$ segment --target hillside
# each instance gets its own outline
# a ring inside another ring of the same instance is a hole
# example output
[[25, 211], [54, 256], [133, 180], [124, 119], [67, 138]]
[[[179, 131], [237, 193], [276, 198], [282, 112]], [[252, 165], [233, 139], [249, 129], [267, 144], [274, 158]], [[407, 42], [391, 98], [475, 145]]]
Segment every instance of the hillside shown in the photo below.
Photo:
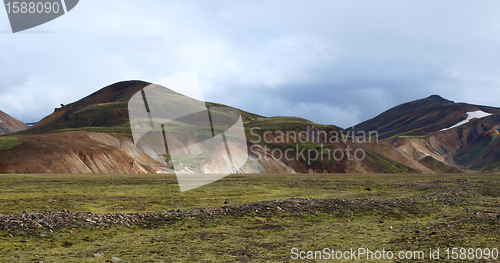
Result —
[[426, 98], [402, 104], [392, 108], [369, 120], [365, 121], [350, 128], [347, 130], [360, 131], [378, 131], [380, 140], [394, 136], [424, 136], [432, 132], [440, 131], [442, 129], [448, 128], [464, 120], [468, 117], [467, 112], [482, 111], [492, 114], [500, 113], [500, 108], [468, 104], [464, 103], [457, 103], [443, 98], [437, 95], [433, 95]]
[[0, 135], [5, 134], [11, 133], [27, 129], [28, 127], [26, 124], [12, 117], [4, 112], [0, 110]]
[[[22, 173], [110, 173], [115, 172], [128, 173], [152, 172], [156, 173], [173, 172], [168, 162], [169, 155], [160, 149], [138, 148], [133, 144], [128, 111], [128, 102], [131, 97], [150, 83], [140, 81], [126, 81], [110, 85], [80, 100], [57, 109], [51, 114], [29, 129], [14, 134], [17, 145], [0, 152], [0, 172]], [[396, 172], [429, 172], [426, 168], [406, 160], [403, 164], [366, 147], [355, 141], [348, 135], [342, 140], [334, 140], [333, 134], [346, 135], [346, 131], [333, 125], [327, 126], [314, 123], [304, 119], [292, 117], [278, 117], [268, 118], [226, 106], [225, 110], [212, 112], [213, 117], [223, 118], [234, 114], [233, 110], [238, 110], [241, 114], [248, 140], [249, 159], [239, 172], [248, 173], [319, 173], [346, 172], [363, 173]], [[177, 110], [170, 101], [184, 100], [186, 109], [195, 100], [182, 98], [182, 95], [167, 89], [160, 89], [158, 95], [165, 99], [157, 106], [164, 112], [173, 112]], [[202, 138], [197, 137], [198, 131], [183, 123], [182, 130], [188, 131], [183, 141], [177, 141], [178, 146], [185, 147], [198, 143]], [[208, 163], [203, 164], [202, 169], [214, 173], [231, 171], [228, 163]], [[291, 132], [308, 134], [303, 141], [297, 141], [292, 134], [285, 139], [277, 137], [279, 132], [284, 133]], [[191, 160], [198, 158], [194, 155], [181, 162], [185, 171], [192, 171]], [[305, 158], [299, 153], [304, 152], [320, 153], [315, 156]], [[362, 160], [355, 160], [354, 151], [365, 153]], [[256, 135], [266, 137], [266, 140], [254, 141], [249, 139]], [[322, 132], [329, 135], [325, 138], [313, 137]], [[392, 155], [398, 155], [397, 149], [389, 149]], [[225, 106], [215, 103], [206, 103], [207, 106]], [[129, 167], [131, 163], [136, 163], [134, 170]], [[280, 156], [278, 150], [287, 153]], [[94, 138], [108, 138], [105, 140], [98, 140]], [[252, 132], [252, 127], [260, 130]], [[147, 158], [148, 154], [154, 158]]]
[[[123, 81], [105, 87], [78, 101], [65, 105], [60, 108], [55, 109], [53, 113], [44, 118], [29, 129], [18, 134], [38, 134], [50, 132], [70, 131], [81, 130], [85, 131], [104, 132], [110, 134], [121, 135], [131, 137], [130, 123], [128, 117], [128, 101], [134, 94], [150, 84], [151, 83], [140, 81]], [[244, 111], [240, 111], [244, 122], [248, 122], [262, 116], [249, 113]], [[164, 91], [174, 96], [178, 94], [168, 89]], [[213, 103], [206, 103], [211, 106], [216, 106], [221, 104]]]
[[[437, 173], [472, 171], [494, 171], [500, 169], [500, 140], [498, 134], [500, 123], [500, 108], [452, 102], [436, 95], [427, 98], [402, 104], [390, 109], [374, 118], [354, 126], [349, 130], [377, 131], [381, 139], [396, 149], [402, 154], [414, 160]], [[375, 146], [379, 151], [380, 147]]]
[[[209, 107], [222, 107], [221, 110], [210, 110], [212, 118], [231, 120], [240, 113], [244, 125], [248, 149], [248, 161], [237, 171], [244, 173], [385, 173], [410, 172], [431, 173], [499, 170], [500, 164], [499, 145], [500, 109], [492, 107], [458, 103], [434, 95], [427, 98], [406, 103], [390, 109], [376, 117], [346, 130], [333, 125], [321, 125], [298, 117], [265, 117], [215, 103], [204, 103]], [[196, 113], [188, 120], [178, 119], [168, 124], [171, 132], [182, 131], [170, 147], [145, 147], [151, 142], [153, 133], [149, 132], [147, 114], [132, 123], [133, 128], [143, 131], [133, 139], [129, 117], [129, 99], [150, 84], [142, 81], [124, 81], [107, 86], [80, 100], [57, 109], [31, 128], [20, 131], [2, 139], [0, 150], [0, 172], [9, 173], [169, 173], [174, 171], [172, 164], [179, 165], [176, 169], [189, 173], [198, 172], [223, 173], [232, 172], [232, 160], [216, 160], [202, 153], [207, 149], [200, 143], [226, 129], [213, 124], [209, 137], [194, 124], [202, 120]], [[163, 99], [151, 101], [149, 106], [166, 113], [179, 114], [179, 100], [185, 109], [204, 106], [202, 102], [189, 98], [165, 88], [154, 88], [154, 96]], [[169, 151], [171, 147], [183, 149], [183, 157], [171, 158]], [[379, 131], [380, 138], [360, 137], [359, 132]], [[234, 161], [247, 160], [246, 154], [234, 156]], [[154, 115], [155, 122], [165, 123], [164, 116]], [[221, 147], [218, 152], [222, 154], [225, 150]], [[143, 103], [141, 98], [136, 103]]]

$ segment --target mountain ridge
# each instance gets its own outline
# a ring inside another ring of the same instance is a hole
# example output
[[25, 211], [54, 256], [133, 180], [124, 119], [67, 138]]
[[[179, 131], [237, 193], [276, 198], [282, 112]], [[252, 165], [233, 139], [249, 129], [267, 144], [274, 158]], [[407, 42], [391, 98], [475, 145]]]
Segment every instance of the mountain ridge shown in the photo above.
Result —
[[401, 104], [387, 110], [373, 118], [355, 125], [347, 129], [350, 131], [377, 131], [381, 139], [385, 139], [394, 136], [399, 136], [403, 135], [410, 136], [421, 136], [447, 128], [467, 118], [466, 112], [481, 110], [494, 114], [500, 113], [500, 108], [462, 103], [458, 103], [445, 99], [438, 95], [431, 95], [429, 97]]
[[[229, 107], [240, 112], [245, 126], [250, 158], [240, 172], [281, 173], [330, 173], [334, 172], [357, 173], [418, 172], [422, 173], [447, 172], [462, 172], [468, 170], [500, 169], [496, 147], [500, 142], [497, 135], [500, 124], [500, 108], [453, 102], [435, 94], [425, 98], [401, 104], [349, 129], [343, 129], [334, 125], [322, 125], [297, 117], [266, 117]], [[114, 171], [126, 173], [155, 173], [172, 172], [167, 163], [149, 158], [133, 144], [128, 116], [128, 99], [151, 83], [141, 81], [122, 81], [107, 86], [75, 102], [62, 106], [30, 128], [11, 135], [22, 142], [0, 153], [0, 172], [27, 172], [31, 173], [56, 171], [61, 173], [86, 172], [110, 173]], [[483, 110], [493, 115], [480, 119], [474, 119], [464, 125], [445, 131], [440, 130], [450, 127], [466, 118], [466, 111]], [[367, 143], [354, 136], [356, 131], [377, 131], [381, 135], [377, 143]], [[304, 150], [321, 152], [321, 160], [306, 160], [293, 155]], [[302, 132], [308, 135], [305, 142], [297, 142], [294, 134], [280, 139], [279, 133]], [[349, 150], [362, 150], [365, 154], [363, 160], [356, 160], [349, 156]], [[216, 163], [210, 167], [219, 167], [211, 172], [218, 173], [229, 169], [226, 164]], [[331, 134], [346, 134], [347, 140], [333, 142]], [[173, 99], [180, 94], [165, 88], [166, 99]], [[346, 158], [337, 160], [330, 156], [330, 152], [339, 153], [339, 149]], [[59, 137], [78, 140], [78, 143], [68, 143], [67, 148]], [[35, 147], [38, 157], [30, 156], [28, 147]], [[275, 150], [288, 150], [289, 155], [276, 155]], [[470, 157], [467, 151], [476, 151], [484, 154]], [[324, 139], [313, 135], [319, 133], [329, 134]], [[207, 102], [206, 106], [225, 106], [212, 102]], [[45, 156], [45, 162], [30, 159]], [[29, 163], [37, 163], [36, 168], [30, 168]], [[16, 160], [9, 158], [10, 154], [17, 156]], [[254, 141], [256, 136], [265, 140]], [[99, 167], [98, 163], [106, 164]]]
[[[112, 160], [124, 160], [119, 149], [124, 145], [130, 145], [131, 139], [127, 105], [127, 99], [150, 83], [140, 81], [125, 81], [109, 85], [75, 102], [65, 105], [57, 109], [51, 114], [29, 129], [14, 134], [18, 139], [23, 141], [23, 145], [0, 153], [0, 157], [20, 151], [28, 153], [26, 146], [36, 147], [38, 153], [45, 152], [46, 157], [52, 156], [46, 165], [50, 167], [59, 167], [57, 172], [71, 172], [62, 168], [60, 164], [54, 166], [54, 162], [59, 158], [69, 167], [75, 164], [71, 162], [79, 163], [79, 167], [75, 167], [74, 172], [95, 171], [110, 172], [104, 168], [99, 170], [92, 168], [95, 163], [106, 162], [108, 167], [121, 167], [121, 171], [127, 167], [113, 161], [109, 164], [109, 158], [105, 160], [101, 152], [105, 152], [104, 156], [110, 155]], [[330, 143], [323, 145], [323, 142], [315, 139], [294, 144], [277, 141], [275, 135], [268, 134], [268, 138], [273, 142], [247, 142], [251, 154], [241, 172], [277, 173], [342, 172], [419, 172], [414, 169], [392, 160], [351, 141]], [[265, 135], [269, 132], [285, 131], [300, 131], [310, 133], [332, 131], [341, 133], [345, 130], [333, 125], [326, 126], [314, 123], [304, 119], [289, 117], [279, 117], [269, 118], [237, 109], [241, 114], [247, 135], [250, 136], [250, 128], [256, 125], [262, 126], [261, 135]], [[350, 149], [361, 149], [366, 150], [366, 160], [347, 161], [348, 156], [337, 161], [331, 159], [323, 159], [310, 162], [302, 159], [298, 156], [290, 158], [298, 151], [322, 149], [324, 145], [329, 152], [339, 148], [343, 155]], [[151, 165], [148, 160], [137, 155], [140, 150], [136, 148], [127, 146], [124, 150], [146, 170], [153, 170], [157, 172], [164, 172], [168, 165]], [[105, 148], [93, 146], [101, 144], [94, 138], [102, 138], [106, 133], [129, 143], [115, 144], [108, 140]], [[70, 142], [67, 147], [60, 147], [56, 145], [65, 142], [58, 139], [57, 133], [69, 139], [73, 137], [81, 143], [81, 148]], [[27, 165], [19, 165], [20, 172], [45, 172], [55, 170], [41, 167], [34, 170], [26, 170]], [[16, 162], [27, 164], [31, 162], [29, 154], [17, 154]], [[274, 149], [284, 149], [290, 147], [290, 156], [276, 156]], [[10, 172], [15, 172], [16, 167], [4, 162], [0, 167], [10, 166]], [[226, 169], [227, 165], [213, 164], [218, 169]], [[220, 106], [220, 104], [208, 102], [206, 106]], [[173, 97], [177, 95], [165, 88], [164, 92], [171, 93]], [[224, 172], [223, 170], [211, 170], [215, 173]], [[94, 159], [101, 161], [88, 162]]]
[[11, 133], [23, 130], [28, 128], [28, 126], [24, 123], [16, 119], [4, 112], [0, 110], [0, 135], [5, 134]]

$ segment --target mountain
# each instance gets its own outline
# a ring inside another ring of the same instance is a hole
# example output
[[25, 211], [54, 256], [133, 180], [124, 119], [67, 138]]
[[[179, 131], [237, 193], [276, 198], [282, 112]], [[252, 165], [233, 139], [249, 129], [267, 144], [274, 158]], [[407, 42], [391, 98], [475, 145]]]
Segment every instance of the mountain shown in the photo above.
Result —
[[483, 111], [492, 114], [496, 114], [500, 113], [500, 108], [498, 108], [461, 103], [457, 103], [443, 98], [437, 95], [433, 95], [426, 98], [402, 104], [392, 108], [369, 120], [363, 122], [352, 127], [347, 130], [356, 131], [377, 131], [380, 139], [384, 139], [394, 136], [423, 136], [452, 126], [467, 118], [467, 112]]
[[[21, 142], [0, 152], [0, 172], [5, 173], [143, 173], [172, 172], [171, 168], [164, 162], [153, 159], [139, 149], [133, 144], [128, 111], [128, 101], [136, 93], [150, 84], [142, 81], [124, 81], [107, 86], [88, 96], [71, 104], [63, 105], [27, 130], [18, 132], [11, 137]], [[240, 111], [244, 122], [249, 122], [261, 116]], [[180, 95], [168, 89], [161, 89], [173, 99]], [[280, 171], [288, 172], [286, 165], [281, 169], [277, 168], [262, 170], [268, 172]], [[244, 167], [251, 171], [258, 168], [252, 167]], [[206, 103], [211, 106], [219, 106], [215, 103]], [[177, 110], [174, 108], [168, 108], [166, 110]], [[216, 169], [212, 172], [221, 172]]]
[[490, 171], [500, 170], [500, 138], [499, 134], [500, 120], [500, 108], [462, 103], [456, 103], [436, 95], [427, 98], [402, 104], [388, 110], [374, 118], [361, 123], [348, 130], [354, 131], [377, 131], [380, 139], [394, 147], [401, 153], [436, 172]]
[[[128, 117], [128, 101], [133, 95], [151, 83], [140, 81], [123, 81], [105, 87], [93, 93], [88, 96], [73, 103], [65, 105], [59, 108], [55, 109], [53, 113], [47, 116], [27, 130], [19, 134], [38, 134], [42, 133], [81, 130], [103, 132], [111, 134], [117, 134], [131, 137], [130, 123]], [[261, 116], [240, 110], [244, 122], [249, 122]], [[165, 92], [174, 96], [178, 93], [165, 88]], [[221, 105], [216, 103], [207, 103], [211, 106], [216, 106]]]
[[[368, 173], [425, 172], [421, 167], [401, 163], [368, 148], [362, 143], [358, 142], [342, 128], [332, 125], [321, 125], [298, 117], [272, 117], [268, 118], [260, 118], [246, 125], [248, 145], [251, 153], [279, 160], [300, 173]], [[388, 151], [398, 154], [393, 148]], [[363, 152], [365, 157], [360, 157]]]
[[4, 112], [0, 110], [0, 135], [20, 131], [28, 128], [28, 126], [22, 122], [12, 117]]
[[[429, 97], [399, 105], [373, 118], [348, 129], [343, 129], [334, 125], [321, 125], [302, 118], [281, 116], [267, 117], [211, 102], [207, 106], [226, 107], [221, 111], [210, 110], [212, 117], [220, 119], [232, 116], [239, 110], [244, 125], [248, 149], [248, 161], [236, 172], [249, 173], [457, 173], [468, 171], [500, 171], [500, 108], [458, 103], [434, 95]], [[57, 109], [32, 127], [0, 138], [0, 173], [173, 173], [169, 152], [161, 147], [145, 148], [139, 144], [135, 145], [131, 132], [128, 108], [128, 102], [132, 96], [150, 84], [142, 81], [124, 81], [107, 86], [86, 97]], [[199, 131], [188, 123], [174, 121], [174, 125], [185, 131], [174, 146], [183, 149], [191, 148], [186, 153], [189, 158], [176, 160], [182, 167], [175, 168], [191, 173], [199, 171], [193, 170], [192, 161], [197, 159], [202, 149], [198, 147], [205, 137], [199, 137]], [[174, 112], [179, 110], [174, 102], [183, 101], [185, 108], [198, 106], [199, 102], [168, 89], [160, 88], [155, 94], [162, 97], [161, 105], [154, 105], [155, 109], [161, 106], [161, 112]], [[222, 161], [213, 159], [201, 161], [199, 169], [211, 173], [235, 172], [229, 159]], [[131, 124], [136, 128], [145, 129], [140, 122]], [[197, 122], [196, 113], [191, 121]], [[212, 126], [213, 132], [217, 131], [218, 127]], [[378, 132], [379, 137], [374, 136], [373, 131]], [[237, 157], [232, 161], [241, 162]]]
[[[128, 102], [131, 97], [150, 83], [140, 81], [124, 81], [107, 86], [88, 96], [73, 103], [62, 106], [29, 129], [11, 135], [22, 143], [0, 152], [0, 172], [5, 173], [153, 173], [173, 172], [167, 161], [169, 155], [164, 156], [155, 149], [142, 149], [136, 147], [133, 143], [128, 114]], [[229, 107], [229, 111], [238, 110], [241, 114], [248, 140], [249, 158], [239, 172], [250, 173], [326, 173], [336, 172], [351, 173], [416, 172], [433, 172], [412, 159], [404, 157], [394, 148], [389, 147], [383, 151], [391, 154], [387, 157], [355, 140], [343, 129], [333, 125], [326, 126], [296, 117], [265, 117]], [[204, 163], [204, 170], [212, 173], [231, 172], [229, 163]], [[169, 105], [168, 100], [177, 100], [180, 94], [167, 89], [162, 89], [165, 100], [163, 109], [167, 111], [176, 111]], [[177, 143], [185, 146], [200, 142], [194, 136], [187, 134], [186, 141]], [[189, 162], [185, 160], [183, 169], [189, 170]], [[215, 103], [205, 103], [209, 106], [225, 106]], [[230, 114], [230, 112], [220, 112], [212, 114]], [[394, 161], [390, 156], [401, 156]], [[363, 157], [358, 160], [356, 154]], [[310, 156], [306, 153], [317, 154]]]
[[143, 173], [154, 173], [163, 166], [154, 160], [143, 154], [133, 151], [134, 147], [130, 140], [119, 136], [115, 137], [107, 134], [81, 131], [73, 131], [74, 132], [51, 133], [31, 135], [16, 135], [15, 140], [21, 142], [14, 146], [0, 151], [0, 173], [38, 173], [61, 174], [86, 173], [113, 174]]

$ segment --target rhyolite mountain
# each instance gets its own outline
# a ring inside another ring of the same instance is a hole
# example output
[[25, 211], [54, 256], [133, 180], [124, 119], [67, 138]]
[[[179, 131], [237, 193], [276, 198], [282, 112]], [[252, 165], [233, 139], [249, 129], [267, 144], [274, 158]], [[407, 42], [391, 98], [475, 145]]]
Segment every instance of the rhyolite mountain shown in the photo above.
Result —
[[[436, 172], [483, 171], [496, 171], [500, 169], [500, 138], [499, 134], [500, 116], [500, 108], [462, 103], [456, 103], [436, 95], [427, 98], [405, 103], [388, 110], [372, 119], [363, 122], [348, 129], [352, 131], [377, 131], [381, 139], [395, 148], [403, 154], [410, 157]], [[479, 115], [481, 118], [472, 118]]]
[[[119, 134], [127, 136], [131, 136], [130, 123], [128, 117], [128, 101], [133, 95], [151, 83], [140, 81], [124, 81], [110, 85], [99, 90], [82, 99], [55, 109], [53, 113], [44, 118], [28, 130], [19, 134], [37, 134], [49, 132], [60, 131], [84, 130], [91, 131], [99, 131], [114, 134]], [[244, 122], [252, 121], [261, 116], [240, 110]], [[173, 97], [180, 94], [165, 88], [165, 92], [171, 94]], [[210, 106], [216, 106], [221, 104], [209, 103]]]
[[464, 103], [456, 103], [437, 95], [433, 95], [426, 98], [405, 103], [392, 108], [369, 120], [365, 121], [350, 128], [347, 130], [360, 131], [377, 131], [380, 139], [384, 139], [394, 136], [421, 136], [450, 127], [467, 118], [467, 112], [471, 112], [479, 110], [493, 114], [500, 113], [500, 108], [475, 105]]
[[28, 128], [28, 126], [24, 123], [16, 119], [11, 116], [0, 110], [0, 135], [5, 134], [11, 133], [23, 130]]
[[[128, 101], [137, 92], [150, 84], [140, 81], [124, 81], [107, 86], [78, 101], [62, 106], [30, 128], [12, 135], [23, 143], [19, 146], [0, 152], [0, 172], [7, 173], [155, 173], [173, 172], [163, 160], [154, 159], [140, 150], [133, 144], [128, 113]], [[275, 117], [269, 118], [239, 110], [243, 121], [248, 138], [261, 137], [267, 139], [262, 141], [249, 140], [247, 144], [250, 150], [248, 162], [238, 171], [245, 173], [302, 173], [351, 172], [364, 173], [387, 172], [433, 172], [414, 160], [401, 154], [393, 148], [389, 149], [394, 156], [398, 156], [398, 161], [393, 160], [367, 148], [347, 137], [343, 140], [332, 140], [328, 138], [318, 138], [313, 135], [321, 132], [341, 134], [346, 134], [342, 128], [332, 125], [325, 126], [304, 119], [292, 117]], [[306, 141], [294, 142], [291, 135], [283, 141], [278, 133], [287, 131], [312, 135]], [[321, 153], [316, 160], [307, 161], [298, 153], [306, 149], [317, 150]], [[229, 168], [226, 164], [206, 164], [210, 172], [227, 172]], [[366, 159], [352, 161], [354, 150], [363, 149], [366, 153]], [[175, 99], [179, 94], [165, 88], [165, 93]], [[338, 155], [346, 155], [338, 161], [330, 155], [335, 149]], [[276, 149], [289, 150], [286, 156], [278, 156]], [[215, 103], [206, 103], [210, 106], [222, 106]]]
[[[12, 136], [21, 141], [21, 144], [0, 152], [0, 172], [7, 173], [152, 173], [173, 172], [167, 164], [153, 158], [136, 148], [131, 139], [131, 131], [128, 116], [128, 101], [136, 93], [151, 84], [143, 81], [126, 81], [110, 85], [76, 102], [62, 106], [27, 130], [19, 132]], [[260, 116], [242, 112], [243, 120], [247, 122]], [[180, 94], [164, 88], [165, 92], [174, 97]], [[283, 170], [288, 172], [285, 164]]]
[[[238, 172], [247, 173], [399, 173], [419, 172], [424, 173], [500, 170], [499, 152], [500, 140], [498, 133], [500, 108], [458, 103], [434, 95], [427, 98], [399, 105], [371, 119], [346, 130], [334, 125], [321, 125], [298, 117], [266, 117], [240, 110], [248, 141], [249, 159]], [[110, 85], [78, 101], [62, 106], [30, 128], [10, 135], [21, 143], [0, 152], [0, 173], [172, 173], [171, 167], [161, 159], [153, 158], [140, 150], [133, 143], [128, 115], [128, 102], [131, 97], [150, 83], [139, 81], [125, 81]], [[480, 110], [492, 115], [479, 119], [474, 119], [463, 125], [448, 129], [467, 118], [467, 112]], [[379, 141], [360, 140], [351, 133], [376, 131], [380, 134]], [[228, 172], [229, 165], [221, 163], [214, 164], [207, 163], [208, 172]], [[303, 150], [319, 151], [319, 158], [308, 160], [299, 154]], [[357, 160], [353, 154], [357, 150], [361, 150], [366, 154], [362, 160]], [[165, 89], [166, 98], [176, 99], [178, 93]], [[332, 153], [346, 155], [340, 161], [332, 157]], [[210, 106], [224, 106], [216, 103], [206, 103]]]

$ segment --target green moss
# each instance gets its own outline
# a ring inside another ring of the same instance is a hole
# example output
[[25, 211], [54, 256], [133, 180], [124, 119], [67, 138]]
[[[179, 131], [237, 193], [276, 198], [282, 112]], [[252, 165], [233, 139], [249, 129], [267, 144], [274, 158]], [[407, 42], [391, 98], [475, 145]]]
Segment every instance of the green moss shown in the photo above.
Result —
[[371, 152], [367, 151], [369, 152], [366, 152], [366, 159], [370, 161], [370, 163], [376, 165], [377, 168], [383, 172], [390, 173], [415, 173], [419, 172], [409, 167], [392, 160], [382, 156], [376, 153]]
[[8, 150], [19, 146], [23, 144], [24, 143], [20, 140], [14, 137], [10, 137], [2, 136], [0, 138], [0, 150]]
[[70, 128], [58, 129], [50, 131], [52, 133], [64, 132], [73, 131], [86, 131], [95, 132], [106, 133], [112, 135], [119, 135], [128, 137], [132, 137], [131, 131], [130, 127], [126, 126], [127, 127], [114, 126], [116, 127], [90, 127]]
[[250, 130], [252, 128], [259, 128], [265, 131], [281, 131], [285, 130], [290, 131], [300, 131], [304, 130], [304, 125], [315, 125], [316, 127], [320, 127], [320, 125], [314, 123], [302, 118], [296, 117], [272, 117], [268, 118], [261, 118], [257, 119], [246, 126], [246, 130]]
[[[167, 211], [174, 209], [192, 210], [209, 207], [220, 207], [227, 198], [235, 205], [257, 201], [291, 198], [328, 198], [331, 202], [320, 203], [315, 199], [309, 200], [318, 211], [301, 211], [299, 206], [296, 210], [260, 209], [263, 211], [233, 216], [219, 216], [212, 218], [183, 218], [155, 227], [145, 227], [139, 224], [104, 227], [85, 227], [81, 219], [74, 226], [55, 229], [51, 232], [45, 228], [29, 231], [0, 233], [0, 258], [6, 262], [112, 262], [115, 256], [123, 262], [231, 262], [238, 261], [261, 262], [289, 262], [293, 246], [301, 250], [321, 250], [325, 248], [344, 250], [361, 247], [377, 250], [395, 251], [420, 250], [428, 252], [430, 248], [446, 248], [451, 244], [457, 247], [497, 247], [500, 230], [496, 219], [480, 219], [484, 211], [497, 211], [500, 179], [496, 174], [450, 174], [444, 175], [368, 174], [258, 175], [237, 174], [198, 189], [180, 193], [174, 175], [0, 175], [0, 213], [68, 210], [73, 211], [124, 212]], [[284, 186], [287, 182], [301, 180], [306, 178], [323, 184], [304, 184], [299, 187]], [[98, 251], [104, 253], [104, 258], [96, 258], [92, 255]], [[469, 178], [467, 185], [457, 179]], [[369, 185], [373, 191], [363, 190]], [[462, 195], [448, 196], [458, 192]]]
[[458, 168], [450, 166], [438, 160], [437, 160], [431, 156], [428, 156], [419, 161], [419, 162], [430, 169], [437, 173], [462, 173], [465, 172]]

